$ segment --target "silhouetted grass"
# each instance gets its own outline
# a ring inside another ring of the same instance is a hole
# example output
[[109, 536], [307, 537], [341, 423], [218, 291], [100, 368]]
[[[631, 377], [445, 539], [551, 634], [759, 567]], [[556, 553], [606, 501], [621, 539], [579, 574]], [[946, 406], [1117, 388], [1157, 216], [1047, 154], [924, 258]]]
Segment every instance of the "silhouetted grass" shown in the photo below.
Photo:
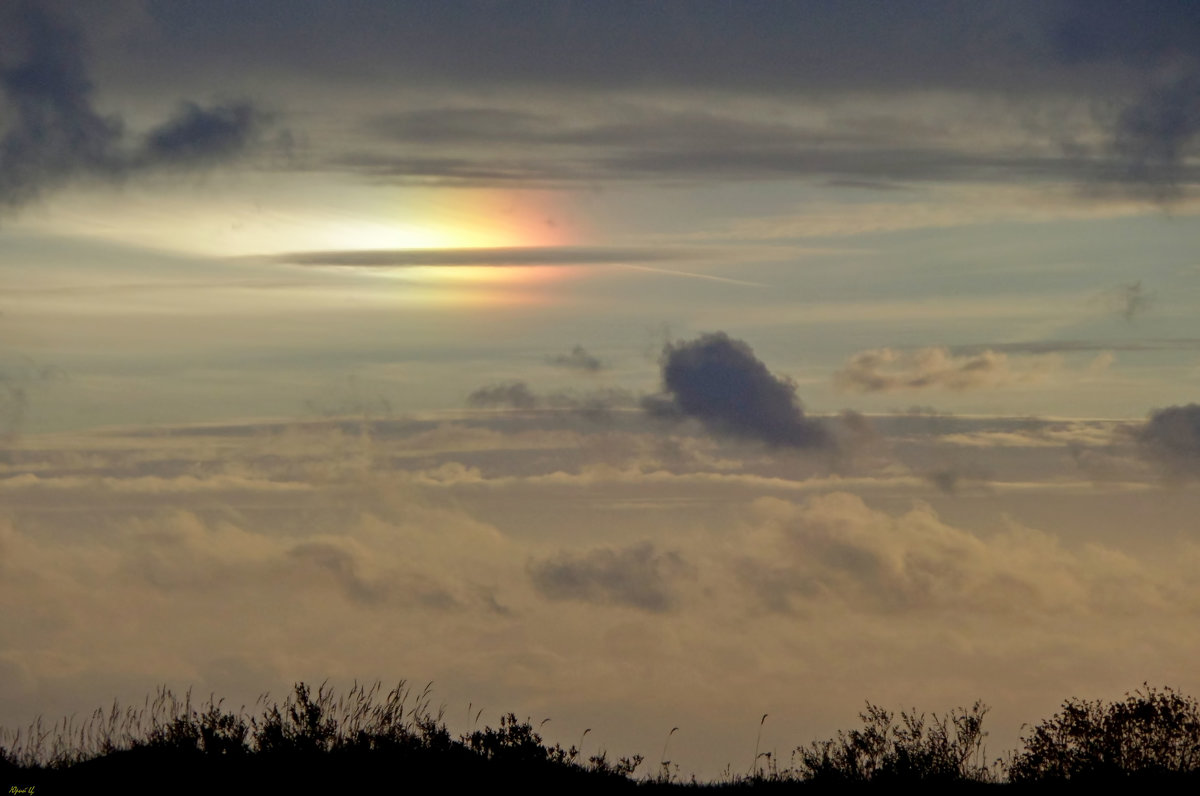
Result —
[[903, 711], [897, 715], [869, 703], [860, 717], [863, 726], [796, 749], [786, 763], [759, 751], [748, 774], [727, 773], [716, 783], [681, 782], [664, 746], [657, 772], [640, 774], [641, 755], [610, 760], [605, 752], [583, 759], [578, 748], [547, 744], [530, 722], [507, 713], [498, 724], [453, 739], [440, 711], [432, 711], [429, 686], [416, 693], [403, 682], [384, 694], [381, 685], [355, 685], [344, 695], [298, 683], [281, 704], [262, 696], [253, 713], [228, 711], [214, 696], [197, 706], [188, 691], [181, 699], [162, 687], [140, 707], [99, 709], [80, 723], [68, 718], [48, 728], [39, 720], [23, 732], [0, 731], [0, 784], [8, 794], [12, 787], [33, 786], [36, 794], [109, 790], [122, 793], [317, 793], [389, 790], [516, 787], [525, 792], [606, 793], [625, 790], [826, 791], [901, 789], [916, 785], [923, 790], [1055, 790], [1122, 784], [1138, 790], [1194, 791], [1200, 783], [1200, 704], [1170, 689], [1137, 691], [1112, 704], [1068, 699], [1059, 713], [1031, 728], [1020, 748], [1001, 759], [987, 761], [982, 727], [987, 708], [980, 703], [942, 716]]

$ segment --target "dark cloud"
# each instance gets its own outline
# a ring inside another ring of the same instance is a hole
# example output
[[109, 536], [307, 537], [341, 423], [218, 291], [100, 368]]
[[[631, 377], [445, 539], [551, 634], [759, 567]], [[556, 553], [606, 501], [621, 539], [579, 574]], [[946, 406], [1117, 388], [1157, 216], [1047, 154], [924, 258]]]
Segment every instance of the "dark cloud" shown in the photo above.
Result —
[[1117, 0], [1065, 0], [1052, 18], [1050, 38], [1054, 53], [1061, 62], [1068, 64], [1111, 62], [1124, 63], [1139, 67], [1153, 67], [1164, 57], [1173, 53], [1192, 52], [1200, 42], [1200, 14], [1192, 0], [1160, 0], [1148, 6]]
[[805, 417], [793, 381], [773, 375], [745, 342], [729, 338], [723, 331], [703, 335], [695, 340], [665, 344], [661, 358], [663, 394], [644, 399], [643, 407], [653, 415], [664, 417], [695, 418], [714, 433], [760, 441], [772, 446], [799, 448], [827, 448], [833, 446], [833, 438], [824, 426]]
[[1118, 118], [1114, 135], [1114, 150], [1127, 164], [1130, 179], [1145, 188], [1155, 199], [1168, 200], [1176, 198], [1181, 193], [1181, 183], [1192, 180], [1191, 170], [1185, 168], [1186, 160], [1197, 152], [1200, 139], [1200, 65], [1192, 64], [1187, 72], [1174, 78], [1166, 84], [1152, 88], [1125, 108]]
[[0, 142], [0, 200], [13, 206], [31, 200], [44, 188], [82, 174], [104, 175], [119, 170], [113, 155], [123, 133], [120, 119], [101, 116], [92, 106], [93, 88], [83, 61], [79, 32], [44, 6], [29, 2], [9, 4], [0, 14], [0, 24], [4, 29], [4, 50], [0, 54], [0, 89], [3, 93], [4, 121], [3, 138]]
[[685, 253], [673, 250], [649, 249], [628, 249], [596, 247], [550, 247], [502, 247], [498, 248], [317, 251], [283, 253], [266, 257], [271, 261], [285, 264], [311, 266], [382, 267], [444, 266], [522, 266], [601, 265], [668, 260], [684, 257]]
[[149, 133], [146, 139], [143, 155], [147, 163], [171, 166], [189, 166], [206, 165], [233, 157], [248, 148], [258, 132], [263, 115], [250, 104], [243, 102], [205, 108], [188, 101], [182, 105], [175, 117]]
[[[1060, 87], [1076, 76], [1062, 64], [1071, 41], [1055, 33], [1073, 23], [1080, 7], [1064, 0], [1012, 0], [1006, 3], [964, 3], [945, 0], [888, 3], [885, 10], [869, 0], [813, 1], [744, 5], [720, 0], [598, 3], [576, 0], [547, 3], [460, 2], [434, 5], [347, 0], [337, 3], [305, 3], [301, 14], [289, 0], [260, 0], [252, 4], [214, 0], [203, 4], [165, 3], [152, 7], [162, 38], [148, 45], [182, 52], [188, 63], [215, 69], [222, 60], [240, 62], [253, 56], [300, 75], [355, 83], [398, 75], [420, 86], [545, 86], [587, 90], [704, 85], [708, 90], [819, 94], [843, 90], [954, 89], [975, 85], [1010, 89], [1016, 82], [1038, 92]], [[1160, 28], [1155, 8], [1130, 5], [1123, 13], [1131, 30], [1148, 23]], [[234, 24], [243, 32], [238, 38], [228, 35]]]
[[13, 207], [24, 205], [48, 191], [81, 179], [120, 180], [146, 168], [207, 166], [237, 155], [249, 147], [260, 115], [248, 104], [203, 108], [189, 102], [178, 115], [138, 140], [128, 135], [121, 117], [101, 114], [94, 105], [94, 88], [84, 58], [84, 46], [80, 31], [70, 13], [53, 4], [19, 1], [6, 4], [0, 11], [0, 94], [3, 113], [0, 128], [0, 203]]
[[959, 493], [963, 488], [984, 486], [992, 476], [989, 470], [976, 464], [963, 464], [942, 467], [925, 473], [925, 477], [929, 482], [943, 493], [951, 495]]
[[1146, 6], [1110, 0], [1072, 0], [1067, 4], [1051, 39], [1061, 60], [1071, 66], [1113, 64], [1128, 66], [1143, 77], [1141, 89], [1118, 112], [1112, 122], [1112, 151], [1125, 168], [1122, 178], [1136, 191], [1165, 202], [1178, 197], [1182, 183], [1195, 181], [1194, 171], [1184, 165], [1188, 157], [1196, 152], [1200, 126], [1200, 12], [1191, 0], [1165, 0]]
[[581, 345], [576, 344], [568, 354], [563, 354], [547, 357], [547, 363], [559, 367], [591, 373], [599, 372], [606, 367], [603, 361], [589, 352]]
[[[1196, 181], [1196, 169], [1185, 162], [1196, 141], [1196, 70], [1187, 61], [1200, 47], [1195, 7], [1189, 2], [1093, 3], [1074, 0], [1011, 0], [1005, 3], [891, 2], [882, 11], [872, 0], [810, 1], [746, 5], [721, 2], [600, 3], [566, 0], [552, 4], [475, 2], [445, 4], [304, 2], [302, 13], [289, 0], [259, 0], [253, 4], [216, 0], [205, 3], [155, 3], [145, 10], [153, 31], [132, 51], [108, 55], [141, 85], [213, 84], [231, 74], [277, 75], [280, 89], [309, 84], [317, 93], [386, 85], [387, 99], [371, 103], [370, 119], [348, 121], [367, 133], [350, 151], [329, 148], [307, 164], [398, 182], [460, 186], [584, 183], [605, 179], [774, 178], [817, 177], [845, 186], [878, 188], [915, 180], [1084, 179], [1117, 186], [1176, 186]], [[945, 136], [913, 133], [911, 117], [874, 126], [829, 112], [845, 97], [893, 99], [919, 93], [919, 108], [977, 97], [1014, 119], [1024, 114], [1057, 118], [1051, 128], [1005, 149], [988, 140], [986, 123], [973, 150], [959, 110], [927, 126]], [[1105, 108], [1103, 136], [1111, 143], [1067, 157], [1064, 142], [1101, 138], [1062, 119], [1089, 105]], [[706, 111], [666, 108], [660, 100], [681, 91], [713, 97]], [[390, 90], [397, 76], [427, 92], [422, 100]], [[561, 109], [576, 97], [603, 97], [610, 106]], [[489, 97], [487, 105], [463, 106], [468, 97]], [[782, 101], [800, 113], [777, 113]]]
[[623, 605], [651, 612], [663, 612], [672, 608], [677, 599], [673, 587], [674, 581], [690, 572], [690, 567], [678, 553], [670, 551], [660, 552], [649, 541], [640, 544], [615, 550], [597, 549], [578, 555], [563, 554], [543, 561], [533, 562], [529, 565], [529, 575], [536, 590], [549, 599]]
[[475, 408], [493, 408], [532, 409], [538, 406], [540, 402], [525, 383], [520, 381], [510, 381], [479, 388], [470, 394], [467, 399], [468, 405]]
[[1190, 404], [1183, 406], [1172, 406], [1152, 412], [1146, 423], [1132, 431], [1143, 458], [1161, 467], [1172, 477], [1185, 478], [1200, 478], [1200, 404]]
[[[1130, 182], [1127, 167], [1119, 162], [1085, 160], [1055, 152], [1015, 156], [965, 152], [959, 142], [897, 146], [894, 139], [876, 145], [847, 143], [822, 145], [805, 142], [798, 133], [793, 141], [771, 146], [695, 142], [690, 147], [654, 146], [650, 140], [628, 147], [598, 145], [584, 156], [537, 150], [537, 155], [523, 156], [469, 153], [442, 156], [437, 148], [424, 155], [360, 152], [333, 157], [326, 165], [369, 178], [404, 184], [455, 187], [501, 187], [520, 183], [546, 188], [592, 185], [599, 181], [691, 180], [695, 179], [752, 180], [819, 179], [844, 183], [901, 185], [907, 182], [1071, 181], [1123, 186]], [[1200, 169], [1180, 166], [1177, 176], [1182, 183], [1200, 179]]]

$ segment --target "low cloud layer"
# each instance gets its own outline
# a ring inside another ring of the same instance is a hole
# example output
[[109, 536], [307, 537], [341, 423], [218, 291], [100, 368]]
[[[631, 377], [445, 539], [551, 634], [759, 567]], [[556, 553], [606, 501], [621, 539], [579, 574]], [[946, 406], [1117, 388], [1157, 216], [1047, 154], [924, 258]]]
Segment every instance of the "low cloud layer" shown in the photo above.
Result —
[[260, 132], [265, 116], [252, 105], [246, 102], [203, 106], [187, 101], [172, 117], [139, 137], [129, 135], [120, 116], [102, 114], [94, 104], [94, 87], [86, 64], [81, 32], [69, 14], [45, 3], [13, 2], [0, 11], [0, 100], [4, 111], [0, 128], [0, 204], [13, 208], [33, 201], [48, 191], [82, 180], [118, 181], [147, 170], [207, 167], [234, 157], [248, 149]]
[[[746, 695], [806, 717], [805, 705], [852, 716], [867, 681], [897, 704], [921, 684], [917, 704], [954, 704], [963, 688], [987, 696], [987, 688], [1050, 704], [1070, 688], [1102, 689], [1114, 679], [1195, 677], [1198, 549], [1186, 536], [1200, 500], [1196, 490], [1176, 490], [1169, 501], [1149, 478], [1097, 488], [1077, 479], [1067, 446], [1105, 452], [1114, 424], [966, 417], [874, 416], [870, 422], [911, 466], [883, 464], [869, 476], [829, 477], [813, 462], [706, 435], [675, 437], [678, 455], [665, 455], [661, 427], [641, 412], [620, 413], [618, 428], [585, 430], [566, 413], [474, 413], [459, 417], [168, 427], [25, 436], [0, 461], [0, 630], [13, 641], [0, 656], [7, 677], [0, 724], [15, 728], [37, 713], [80, 714], [113, 697], [140, 702], [150, 681], [190, 684], [247, 701], [296, 679], [369, 677], [393, 672], [435, 682], [449, 703], [549, 704], [565, 741], [605, 714], [620, 720], [604, 741], [633, 752], [651, 745], [635, 728], [662, 726], [663, 715], [693, 715], [692, 760], [723, 759], [739, 740], [727, 718], [746, 708]], [[990, 493], [963, 483], [954, 503], [919, 476], [938, 462], [976, 462], [995, 471]], [[1045, 693], [1029, 696], [1023, 661], [1050, 660]], [[937, 448], [949, 435], [976, 438], [979, 446], [955, 456]], [[822, 731], [803, 724], [787, 733], [788, 743]], [[827, 683], [815, 697], [805, 682]]]
[[841, 391], [865, 393], [928, 389], [941, 389], [960, 391], [1001, 386], [1014, 382], [1036, 381], [1052, 371], [1056, 363], [1048, 359], [1039, 359], [1018, 367], [1014, 365], [1007, 354], [989, 350], [971, 354], [953, 354], [946, 347], [932, 347], [908, 351], [886, 348], [863, 351], [852, 356], [841, 370], [834, 373], [834, 384]]
[[770, 609], [787, 612], [821, 603], [840, 604], [891, 615], [934, 610], [1025, 615], [1029, 612], [1105, 613], [1127, 609], [1127, 599], [1146, 607], [1170, 605], [1183, 594], [1184, 583], [1162, 580], [1141, 561], [1094, 544], [1081, 550], [1068, 549], [1054, 536], [1015, 525], [1002, 534], [984, 538], [944, 522], [928, 505], [918, 504], [904, 514], [893, 515], [870, 508], [860, 497], [845, 493], [832, 493], [798, 504], [765, 497], [755, 503], [759, 523], [738, 566], [743, 581]]
[[661, 360], [662, 394], [645, 399], [643, 406], [653, 415], [696, 419], [713, 433], [758, 441], [773, 446], [803, 449], [818, 449], [833, 446], [832, 437], [824, 426], [806, 417], [796, 394], [795, 384], [789, 379], [774, 375], [754, 354], [749, 345], [722, 332], [704, 334], [695, 340], [669, 343], [664, 347]]
[[647, 542], [620, 549], [596, 549], [580, 555], [564, 554], [530, 564], [529, 573], [535, 589], [545, 597], [555, 600], [574, 600], [594, 603], [624, 605], [652, 612], [662, 612], [671, 608], [675, 600], [673, 581], [688, 572], [688, 565], [677, 552], [658, 552], [652, 543]]

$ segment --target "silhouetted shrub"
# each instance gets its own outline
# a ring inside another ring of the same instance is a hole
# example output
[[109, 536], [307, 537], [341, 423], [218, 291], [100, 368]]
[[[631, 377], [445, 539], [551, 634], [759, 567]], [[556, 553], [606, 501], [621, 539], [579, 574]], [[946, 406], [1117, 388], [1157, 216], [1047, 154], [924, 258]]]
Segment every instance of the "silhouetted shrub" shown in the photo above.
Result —
[[1009, 778], [1014, 781], [1061, 780], [1133, 775], [1156, 776], [1200, 773], [1200, 703], [1169, 688], [1158, 691], [1144, 684], [1145, 690], [1127, 694], [1124, 700], [1110, 703], [1072, 699], [1065, 702], [1060, 712], [1034, 727], [1032, 733], [1021, 738], [1023, 748], [1010, 763]]
[[869, 703], [860, 717], [864, 724], [863, 729], [839, 732], [836, 738], [812, 743], [808, 748], [797, 748], [800, 776], [808, 781], [828, 783], [862, 783], [886, 781], [953, 782], [986, 782], [994, 779], [993, 773], [984, 760], [982, 721], [988, 709], [977, 701], [969, 710], [959, 708], [943, 718], [934, 713], [927, 721], [924, 714], [901, 712], [897, 721], [894, 714]]

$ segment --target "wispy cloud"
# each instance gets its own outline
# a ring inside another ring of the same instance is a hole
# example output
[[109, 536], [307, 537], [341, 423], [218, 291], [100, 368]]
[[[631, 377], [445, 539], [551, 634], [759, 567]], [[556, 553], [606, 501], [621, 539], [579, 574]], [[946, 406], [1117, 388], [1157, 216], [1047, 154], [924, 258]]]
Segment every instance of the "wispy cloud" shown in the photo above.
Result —
[[547, 246], [537, 247], [462, 248], [307, 251], [264, 255], [253, 258], [286, 264], [306, 266], [337, 266], [369, 268], [428, 266], [527, 266], [606, 265], [672, 260], [686, 257], [688, 253], [666, 249], [624, 249], [620, 248]]
[[942, 346], [912, 350], [882, 348], [859, 352], [851, 357], [842, 368], [834, 374], [834, 384], [840, 390], [863, 393], [929, 389], [943, 389], [959, 391], [1002, 386], [1015, 382], [1038, 381], [1061, 366], [1057, 360], [1041, 358], [1022, 364], [1014, 363], [1007, 354], [986, 350], [971, 354], [955, 355]]

